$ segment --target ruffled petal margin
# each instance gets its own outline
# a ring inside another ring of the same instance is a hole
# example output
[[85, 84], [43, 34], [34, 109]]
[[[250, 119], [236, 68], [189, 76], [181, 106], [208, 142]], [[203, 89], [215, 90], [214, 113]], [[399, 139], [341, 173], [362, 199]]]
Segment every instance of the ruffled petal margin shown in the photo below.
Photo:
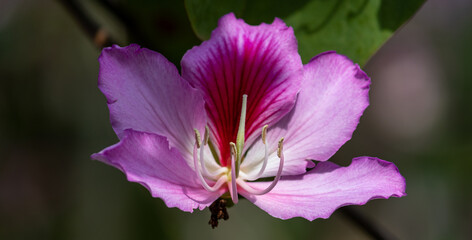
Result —
[[197, 208], [201, 210], [208, 206], [226, 191], [225, 187], [214, 193], [205, 190], [199, 183], [195, 172], [188, 166], [186, 162], [177, 150], [169, 147], [169, 143], [165, 137], [150, 133], [139, 132], [131, 130], [124, 130], [122, 138], [120, 142], [101, 151], [91, 156], [92, 158], [103, 162], [119, 169], [127, 176], [128, 181], [139, 183], [147, 188], [151, 193], [153, 197], [161, 198], [169, 208], [176, 207], [183, 211], [190, 212]]
[[[268, 142], [273, 148], [265, 176], [273, 176], [277, 172], [279, 161], [275, 153], [277, 142], [281, 137], [285, 138], [284, 145], [285, 163], [283, 175], [301, 174], [306, 171], [307, 159], [322, 161], [328, 160], [344, 143], [350, 139], [359, 122], [361, 116], [369, 104], [369, 93], [370, 79], [359, 67], [346, 57], [333, 52], [327, 52], [314, 57], [304, 68], [304, 80], [294, 109], [268, 131]], [[256, 142], [253, 148], [255, 155], [251, 152], [241, 167], [243, 169], [258, 169], [257, 165], [260, 165], [263, 155], [261, 143]]]
[[229, 142], [235, 142], [238, 128], [243, 94], [247, 94], [246, 142], [248, 146], [259, 135], [262, 128], [265, 124], [272, 125], [280, 119], [291, 110], [295, 102], [302, 78], [303, 65], [297, 50], [297, 42], [291, 27], [287, 27], [283, 21], [276, 18], [272, 24], [263, 24], [256, 26], [250, 26], [230, 13], [221, 18], [217, 27], [213, 32], [210, 40], [204, 42], [188, 51], [182, 59], [182, 77], [204, 93], [207, 113], [209, 118], [209, 126], [213, 134], [213, 138], [221, 152], [222, 165], [226, 166], [230, 159]]
[[[241, 189], [240, 194], [274, 217], [282, 219], [287, 219], [295, 217], [302, 217], [311, 221], [318, 218], [327, 218], [337, 209], [343, 206], [350, 205], [362, 205], [373, 199], [386, 199], [390, 197], [401, 197], [406, 195], [405, 190], [406, 187], [405, 180], [394, 164], [377, 158], [369, 157], [358, 157], [353, 160], [350, 166], [346, 167], [342, 167], [330, 162], [321, 162], [313, 169], [303, 175], [282, 177], [276, 187], [270, 192], [264, 195], [255, 196], [248, 193]], [[264, 189], [271, 183], [265, 182], [252, 182], [247, 184], [256, 189]]]
[[116, 45], [104, 49], [100, 57], [99, 88], [107, 98], [112, 126], [120, 139], [123, 137], [125, 129], [155, 133], [166, 137], [169, 141], [171, 147], [176, 147], [192, 167], [192, 149], [194, 142], [194, 128], [203, 131], [206, 123], [206, 117], [203, 98], [198, 90], [191, 88], [189, 84], [181, 78], [176, 67], [160, 54], [135, 44], [124, 47], [120, 47]]

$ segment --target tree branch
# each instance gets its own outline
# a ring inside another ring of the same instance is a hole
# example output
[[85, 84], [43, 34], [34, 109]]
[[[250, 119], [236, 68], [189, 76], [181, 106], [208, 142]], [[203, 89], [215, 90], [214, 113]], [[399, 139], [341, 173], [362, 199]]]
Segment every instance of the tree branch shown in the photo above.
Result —
[[377, 225], [372, 221], [362, 214], [351, 207], [344, 207], [338, 210], [349, 219], [353, 222], [366, 233], [374, 239], [397, 239], [394, 235], [384, 229], [383, 229]]
[[118, 6], [111, 1], [109, 0], [97, 0], [100, 4], [117, 18], [124, 26], [129, 36], [132, 41], [139, 44], [143, 46], [149, 46], [149, 42], [146, 39], [145, 35], [141, 32], [139, 27], [134, 20], [122, 7]]
[[78, 4], [76, 0], [58, 0], [74, 18], [79, 25], [82, 29], [98, 48], [106, 47], [116, 43], [109, 35], [105, 29], [101, 27], [88, 16], [82, 6]]

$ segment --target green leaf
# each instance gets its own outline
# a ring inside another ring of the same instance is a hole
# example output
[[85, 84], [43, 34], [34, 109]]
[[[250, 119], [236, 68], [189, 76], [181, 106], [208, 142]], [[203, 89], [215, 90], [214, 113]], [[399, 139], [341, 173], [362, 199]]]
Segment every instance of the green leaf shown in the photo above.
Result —
[[401, 1], [391, 0], [384, 0], [381, 4], [380, 9], [378, 13], [378, 16], [381, 28], [385, 29], [389, 29], [394, 31], [398, 28], [405, 22], [421, 7], [425, 0], [405, 0]]
[[219, 18], [229, 12], [234, 12], [238, 16], [240, 16], [244, 7], [245, 1], [234, 1], [200, 0], [185, 0], [185, 5], [190, 22], [194, 31], [198, 38], [202, 40], [210, 39], [209, 38], [212, 30], [217, 27], [217, 23]]
[[204, 40], [209, 38], [212, 30], [216, 28], [218, 19], [223, 15], [229, 12], [234, 12], [240, 18], [251, 24], [258, 24], [262, 22], [272, 22], [275, 16], [281, 18], [289, 25], [293, 27], [299, 44], [299, 51], [303, 61], [306, 62], [314, 56], [325, 51], [334, 50], [349, 57], [354, 61], [363, 65], [382, 45], [393, 33], [402, 24], [416, 12], [425, 0], [296, 0], [285, 1], [277, 0], [228, 1], [206, 0], [186, 0], [185, 2], [189, 18], [193, 29], [199, 38]]
[[306, 62], [314, 56], [325, 51], [334, 50], [347, 56], [355, 62], [363, 65], [378, 48], [391, 36], [392, 32], [388, 30], [381, 29], [378, 23], [377, 14], [380, 4], [379, 0], [320, 1], [312, 1], [301, 11], [295, 13], [286, 19], [287, 24], [293, 27], [299, 43], [299, 51], [303, 61]]
[[227, 0], [223, 1], [215, 0], [185, 0], [185, 2], [187, 13], [193, 29], [196, 34], [201, 40], [205, 40], [209, 38], [211, 34], [211, 31], [217, 27], [217, 22], [220, 17], [230, 12], [235, 13], [238, 18], [243, 18], [248, 24], [259, 24], [262, 22], [272, 22], [275, 17], [284, 18], [288, 16], [296, 10], [304, 6], [310, 0], [292, 0], [288, 1], [274, 0]]

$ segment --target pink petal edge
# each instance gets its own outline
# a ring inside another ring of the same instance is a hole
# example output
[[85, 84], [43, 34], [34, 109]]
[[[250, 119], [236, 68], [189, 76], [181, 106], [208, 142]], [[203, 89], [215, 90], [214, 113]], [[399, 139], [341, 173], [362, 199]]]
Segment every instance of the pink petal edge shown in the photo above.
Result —
[[[400, 174], [397, 167], [392, 163], [377, 158], [369, 157], [358, 157], [353, 160], [350, 166], [346, 167], [342, 167], [330, 162], [321, 162], [313, 169], [303, 175], [282, 177], [278, 184], [272, 191], [267, 194], [258, 196], [249, 194], [241, 189], [240, 194], [274, 217], [282, 219], [287, 219], [297, 217], [302, 217], [311, 221], [318, 218], [328, 218], [338, 208], [348, 205], [364, 205], [369, 201], [375, 199], [386, 199], [390, 197], [402, 197], [406, 195], [405, 191], [406, 185], [404, 177]], [[249, 185], [256, 189], [264, 189], [270, 183], [264, 182], [250, 182]]]
[[194, 139], [194, 128], [203, 131], [206, 123], [206, 117], [203, 98], [198, 90], [191, 88], [189, 84], [181, 78], [176, 67], [160, 54], [151, 50], [143, 48], [136, 44], [132, 44], [126, 47], [120, 47], [116, 45], [104, 49], [99, 58], [100, 65], [99, 78], [99, 88], [106, 97], [110, 113], [110, 119], [113, 127], [119, 138], [123, 137], [124, 129], [131, 129], [158, 134], [167, 137], [171, 146], [178, 148], [191, 167], [191, 156]]
[[115, 167], [121, 170], [126, 176], [128, 181], [132, 182], [136, 182], [147, 188], [153, 197], [161, 198], [169, 208], [176, 207], [183, 211], [191, 212], [198, 207], [201, 211], [208, 206], [226, 191], [223, 187], [220, 191], [211, 193], [207, 191], [199, 184], [195, 172], [190, 168], [177, 150], [169, 147], [168, 140], [162, 136], [150, 133], [141, 132], [130, 130], [125, 130], [124, 135], [120, 142], [105, 149], [98, 153], [91, 155], [92, 159], [98, 160]]

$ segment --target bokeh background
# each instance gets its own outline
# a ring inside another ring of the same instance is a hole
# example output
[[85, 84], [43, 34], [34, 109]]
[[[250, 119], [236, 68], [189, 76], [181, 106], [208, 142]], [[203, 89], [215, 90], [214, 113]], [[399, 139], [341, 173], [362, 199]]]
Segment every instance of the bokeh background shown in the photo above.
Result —
[[[105, 99], [97, 88], [98, 58], [100, 51], [58, 0], [0, 0], [0, 239], [260, 239], [367, 239], [367, 235], [340, 212], [335, 212], [330, 219], [310, 222], [300, 218], [284, 221], [273, 218], [247, 201], [229, 209], [230, 219], [214, 230], [207, 224], [210, 214], [207, 210], [188, 213], [166, 207], [162, 200], [152, 198], [145, 188], [135, 183], [129, 183], [121, 172], [100, 162], [90, 160], [90, 155], [118, 141], [109, 123]], [[394, 162], [407, 180], [407, 196], [401, 199], [375, 200], [355, 209], [400, 239], [472, 239], [472, 84], [472, 0], [430, 0], [371, 58], [364, 68], [372, 78], [371, 103], [353, 137], [332, 159], [339, 164], [348, 165], [353, 157], [365, 155], [378, 157]], [[182, 1], [137, 1], [127, 9], [133, 16], [139, 16], [135, 22], [135, 33], [148, 42], [147, 47], [160, 52], [177, 64], [186, 50], [200, 43], [191, 30]], [[124, 28], [101, 6], [92, 1], [83, 1], [88, 13], [111, 31], [122, 44], [133, 40], [125, 37]]]

